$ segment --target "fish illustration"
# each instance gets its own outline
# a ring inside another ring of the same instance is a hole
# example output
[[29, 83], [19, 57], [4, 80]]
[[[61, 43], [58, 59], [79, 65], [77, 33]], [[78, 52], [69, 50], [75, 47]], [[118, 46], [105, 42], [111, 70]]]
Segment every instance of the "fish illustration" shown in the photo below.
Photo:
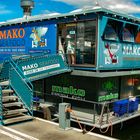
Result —
[[43, 36], [47, 33], [48, 29], [47, 27], [36, 27], [38, 28], [34, 28], [33, 27], [32, 32], [30, 36], [31, 39], [32, 37], [33, 41], [33, 46], [35, 47], [36, 46], [37, 47], [40, 41], [41, 42], [45, 40], [41, 37]]

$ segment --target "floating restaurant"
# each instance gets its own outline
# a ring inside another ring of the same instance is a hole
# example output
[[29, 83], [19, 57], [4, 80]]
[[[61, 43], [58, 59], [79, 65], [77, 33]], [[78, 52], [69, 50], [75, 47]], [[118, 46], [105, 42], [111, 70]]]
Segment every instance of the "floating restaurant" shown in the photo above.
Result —
[[[50, 112], [52, 117], [59, 117], [58, 107], [60, 103], [69, 103], [72, 109], [76, 113], [80, 123], [101, 128], [105, 128], [118, 123], [140, 116], [139, 102], [140, 80], [140, 20], [138, 18], [97, 6], [89, 9], [79, 9], [66, 14], [51, 14], [34, 16], [7, 21], [0, 24], [0, 42], [1, 78], [0, 106], [1, 124], [5, 125], [26, 120], [33, 119], [33, 106], [37, 105], [51, 106]], [[77, 121], [74, 115], [71, 114], [70, 120]], [[38, 107], [35, 109], [36, 114], [41, 112]], [[32, 99], [34, 99], [34, 104], [33, 104]]]

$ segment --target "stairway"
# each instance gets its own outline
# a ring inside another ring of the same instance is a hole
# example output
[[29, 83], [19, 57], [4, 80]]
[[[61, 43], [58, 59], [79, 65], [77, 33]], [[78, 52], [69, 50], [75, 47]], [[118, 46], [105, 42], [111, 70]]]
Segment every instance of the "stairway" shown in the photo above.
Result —
[[0, 124], [3, 125], [7, 125], [15, 123], [17, 123], [33, 119], [33, 100], [32, 102], [33, 96], [33, 86], [31, 82], [27, 79], [19, 68], [17, 64], [11, 59], [11, 60], [6, 62], [2, 71], [2, 75], [1, 78], [5, 79], [9, 79], [7, 80], [3, 80], [3, 82], [0, 82]]
[[3, 66], [1, 71], [0, 78], [4, 82], [0, 82], [0, 124], [5, 125], [16, 123], [24, 121], [33, 119], [33, 86], [31, 82], [37, 80], [41, 79], [55, 75], [71, 71], [66, 63], [64, 59], [61, 55], [44, 55], [40, 56], [41, 55], [38, 56], [26, 57], [14, 60], [10, 58], [3, 63]]
[[4, 126], [5, 125], [21, 122], [29, 120], [32, 120], [33, 118], [30, 114], [29, 116], [28, 110], [24, 105], [22, 101], [20, 99], [16, 94], [14, 90], [10, 87], [9, 81], [5, 81], [0, 83], [2, 96], [2, 111], [1, 118], [2, 116], [1, 122]]

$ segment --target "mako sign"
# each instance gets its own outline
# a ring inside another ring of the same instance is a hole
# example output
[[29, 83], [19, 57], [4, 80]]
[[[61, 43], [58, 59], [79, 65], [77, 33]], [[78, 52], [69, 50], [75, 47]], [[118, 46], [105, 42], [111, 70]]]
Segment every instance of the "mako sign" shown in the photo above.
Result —
[[124, 45], [123, 48], [123, 55], [125, 55], [132, 56], [130, 55], [136, 56], [140, 56], [140, 46], [133, 45], [135, 46], [129, 45]]
[[81, 89], [74, 88], [73, 86], [65, 87], [60, 86], [52, 85], [52, 92], [55, 93], [60, 93], [66, 95], [66, 94], [69, 95], [73, 95], [83, 97], [85, 97], [85, 90]]
[[49, 77], [51, 75], [55, 75], [55, 73], [58, 74], [62, 72], [68, 71], [69, 70], [67, 66], [67, 64], [66, 66], [61, 55], [45, 55], [41, 57], [40, 56], [32, 57], [28, 59], [23, 60], [19, 60], [18, 63], [19, 68], [22, 70], [23, 74], [29, 78], [37, 77], [39, 79], [46, 77]]
[[25, 32], [24, 28], [15, 28], [17, 29], [13, 29], [9, 30], [11, 29], [7, 30], [0, 31], [0, 39], [5, 39], [12, 38], [10, 39], [19, 38], [23, 38], [24, 37], [26, 32]]
[[22, 68], [24, 75], [28, 75], [33, 74], [40, 72], [46, 71], [47, 70], [56, 68], [60, 67], [60, 64], [51, 64], [53, 65], [38, 67], [41, 65], [39, 64], [35, 63], [33, 64], [22, 66]]
[[0, 27], [0, 54], [4, 54], [8, 55], [8, 54], [12, 55], [12, 54], [16, 55], [21, 54], [26, 54], [30, 53], [39, 52], [45, 51], [50, 53], [56, 51], [56, 31], [57, 29], [55, 24], [48, 24], [48, 22], [44, 21], [41, 22], [41, 24], [37, 23], [37, 22], [33, 24], [32, 23], [22, 24], [20, 25]]
[[111, 93], [106, 95], [100, 96], [98, 98], [98, 102], [106, 101], [114, 99], [118, 99], [119, 95], [118, 93]]

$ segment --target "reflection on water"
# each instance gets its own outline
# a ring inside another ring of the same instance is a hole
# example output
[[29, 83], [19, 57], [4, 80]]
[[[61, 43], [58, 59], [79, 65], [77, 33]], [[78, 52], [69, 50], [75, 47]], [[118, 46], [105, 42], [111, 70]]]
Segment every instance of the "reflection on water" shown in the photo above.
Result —
[[140, 117], [139, 117], [137, 118], [136, 118], [132, 120], [130, 120], [126, 122], [124, 122], [120, 124], [113, 127], [114, 128], [113, 133], [113, 137], [117, 138], [121, 140], [140, 140]]
[[[119, 139], [120, 140], [140, 140], [140, 117], [137, 117], [137, 118], [130, 120], [126, 122], [123, 122], [114, 126], [113, 127], [113, 135], [112, 137], [115, 138]], [[97, 133], [104, 135], [108, 135], [107, 136], [111, 137], [111, 133], [111, 132], [110, 128], [106, 134], [104, 134], [100, 133], [99, 129], [94, 129], [94, 131], [92, 132]], [[79, 128], [78, 124], [72, 123], [71, 122], [72, 127], [76, 127]], [[87, 126], [86, 126], [85, 125], [87, 131], [88, 131], [92, 128]], [[83, 126], [84, 128], [84, 125], [82, 125]]]

